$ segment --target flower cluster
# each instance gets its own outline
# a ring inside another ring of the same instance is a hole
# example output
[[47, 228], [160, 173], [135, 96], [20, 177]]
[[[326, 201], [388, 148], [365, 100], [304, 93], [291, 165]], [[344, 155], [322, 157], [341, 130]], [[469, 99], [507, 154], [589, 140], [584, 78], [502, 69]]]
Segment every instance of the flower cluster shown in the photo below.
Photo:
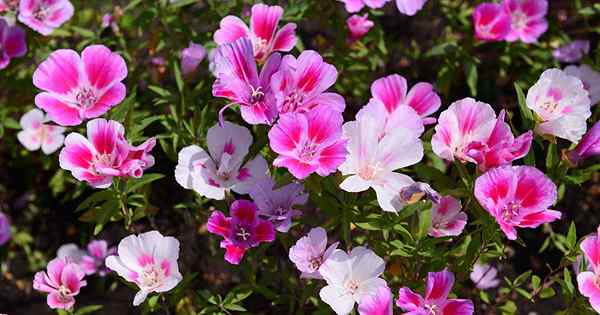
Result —
[[473, 22], [475, 29], [475, 35], [479, 40], [488, 41], [499, 41], [504, 40], [510, 42], [518, 41], [519, 40], [525, 43], [535, 43], [541, 35], [545, 33], [548, 28], [548, 23], [545, 17], [548, 10], [548, 0], [503, 0], [502, 3], [485, 2], [476, 7], [473, 13]]

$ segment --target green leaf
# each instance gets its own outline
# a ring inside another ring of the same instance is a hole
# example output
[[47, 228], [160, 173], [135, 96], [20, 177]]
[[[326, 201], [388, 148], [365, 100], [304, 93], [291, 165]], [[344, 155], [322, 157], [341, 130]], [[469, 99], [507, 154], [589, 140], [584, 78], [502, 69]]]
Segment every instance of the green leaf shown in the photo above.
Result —
[[514, 85], [517, 95], [518, 103], [524, 126], [523, 125], [524, 129], [532, 129], [534, 125], [534, 117], [530, 109], [527, 107], [526, 100], [524, 93], [521, 87], [515, 81]]
[[127, 186], [126, 193], [130, 193], [137, 190], [139, 188], [152, 182], [160, 179], [164, 177], [165, 175], [157, 173], [154, 173], [150, 174], [144, 174], [142, 178], [136, 179], [129, 179], [127, 182]]
[[157, 86], [151, 85], [147, 87], [149, 89], [160, 96], [166, 98], [172, 95], [171, 94], [168, 90], [167, 90]]
[[4, 127], [5, 127], [9, 129], [13, 129], [17, 130], [22, 128], [21, 127], [19, 123], [14, 119], [10, 117], [6, 117], [3, 123]]
[[182, 93], [183, 93], [184, 87], [184, 83], [181, 72], [177, 63], [173, 63], [174, 74], [176, 82], [177, 87], [179, 92]]
[[565, 287], [570, 294], [574, 294], [574, 290], [575, 290], [572, 280], [572, 277], [570, 272], [568, 268], [565, 268], [563, 271], [563, 279], [565, 286]]
[[548, 147], [548, 151], [546, 157], [546, 169], [549, 173], [553, 171], [559, 160], [559, 157], [557, 151], [557, 146], [555, 142], [550, 142], [549, 146]]
[[470, 90], [471, 96], [475, 97], [477, 94], [478, 72], [476, 64], [472, 61], [468, 60], [470, 61], [466, 61], [464, 68], [465, 76], [466, 76], [467, 84]]
[[104, 307], [101, 305], [90, 305], [88, 306], [82, 307], [78, 309], [75, 313], [75, 315], [81, 315], [90, 314], [97, 311], [102, 309]]
[[431, 223], [431, 210], [424, 210], [426, 211], [421, 211], [419, 214], [419, 223], [417, 237], [418, 239], [422, 239], [426, 236]]
[[576, 227], [573, 221], [572, 221], [570, 225], [566, 240], [568, 245], [571, 250], [574, 250], [577, 242]]
[[112, 198], [114, 198], [114, 192], [110, 190], [101, 190], [103, 191], [99, 191], [92, 194], [82, 202], [79, 205], [76, 209], [75, 212], [77, 212], [88, 209], [92, 207], [108, 200]]
[[525, 283], [530, 276], [531, 276], [532, 272], [531, 270], [525, 272], [520, 275], [513, 281], [513, 285], [516, 287], [520, 286]]
[[549, 287], [542, 289], [542, 291], [540, 293], [540, 298], [544, 299], [552, 297], [556, 294], [555, 290], [551, 287]]

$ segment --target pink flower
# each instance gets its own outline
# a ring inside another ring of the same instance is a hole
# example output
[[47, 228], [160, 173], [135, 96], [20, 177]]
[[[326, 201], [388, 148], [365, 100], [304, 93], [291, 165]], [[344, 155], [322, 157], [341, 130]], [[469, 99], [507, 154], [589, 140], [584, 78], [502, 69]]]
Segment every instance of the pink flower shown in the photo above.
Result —
[[520, 39], [525, 43], [534, 43], [548, 29], [548, 23], [545, 17], [548, 10], [548, 0], [503, 0], [503, 6], [505, 10], [510, 17], [511, 21], [511, 25], [510, 32], [506, 35], [505, 40], [512, 42]]
[[600, 313], [600, 285], [598, 281], [600, 274], [600, 240], [598, 236], [600, 233], [600, 226], [598, 232], [598, 233], [590, 235], [584, 238], [580, 245], [581, 250], [582, 250], [589, 268], [585, 271], [581, 272], [577, 276], [578, 289], [582, 295], [588, 298], [593, 309], [598, 313]]
[[247, 200], [237, 200], [231, 205], [230, 212], [231, 217], [226, 217], [221, 211], [214, 211], [211, 215], [208, 221], [208, 231], [212, 233], [223, 237], [224, 239], [221, 243], [221, 248], [226, 248], [225, 260], [232, 264], [239, 264], [243, 257], [246, 250], [250, 248], [256, 247], [262, 242], [272, 242], [275, 238], [275, 232], [270, 221], [260, 219], [257, 214], [257, 208], [255, 204]]
[[600, 122], [596, 122], [593, 126], [583, 137], [574, 150], [570, 151], [567, 155], [570, 162], [576, 165], [583, 160], [590, 157], [600, 155]]
[[74, 50], [62, 49], [54, 51], [45, 61], [40, 64], [34, 73], [33, 78], [34, 85], [45, 91], [35, 96], [35, 102], [38, 107], [46, 111], [52, 120], [60, 125], [67, 126], [79, 125], [83, 120], [101, 116], [124, 99], [126, 92], [126, 87], [121, 81], [127, 77], [127, 68], [124, 59], [103, 45], [93, 45], [85, 48], [80, 57]]
[[252, 42], [246, 38], [242, 38], [234, 42], [220, 46], [215, 56], [215, 69], [214, 73], [217, 78], [214, 83], [212, 89], [213, 96], [226, 98], [233, 103], [222, 108], [218, 116], [222, 122], [222, 112], [229, 106], [235, 104], [240, 105], [242, 118], [250, 124], [271, 124], [275, 119], [277, 115], [276, 101], [271, 89], [271, 77], [279, 68], [281, 61], [281, 56], [277, 53], [268, 58], [259, 75], [257, 71], [256, 63], [252, 54]]
[[130, 235], [126, 237], [119, 242], [117, 251], [118, 255], [111, 255], [106, 258], [105, 263], [108, 268], [114, 271], [121, 277], [127, 281], [135, 283], [140, 289], [134, 297], [133, 305], [138, 306], [145, 300], [148, 294], [154, 292], [161, 293], [170, 291], [183, 279], [178, 267], [179, 248], [180, 246], [179, 242], [176, 238], [168, 236], [163, 236], [159, 231], [151, 231], [137, 235]]
[[511, 18], [503, 9], [502, 5], [494, 3], [482, 3], [476, 7], [473, 13], [473, 22], [475, 30], [475, 37], [480, 40], [487, 41], [497, 41], [504, 40], [507, 35], [511, 32]]
[[468, 217], [467, 217], [466, 213], [461, 211], [461, 202], [452, 196], [445, 196], [440, 199], [439, 203], [434, 203], [431, 212], [431, 222], [428, 234], [433, 237], [457, 236], [461, 234], [467, 222]]
[[403, 14], [411, 16], [415, 15], [416, 13], [422, 9], [425, 4], [426, 4], [427, 0], [396, 0], [396, 4], [399, 11]]
[[10, 222], [8, 218], [4, 213], [0, 212], [0, 246], [1, 246], [8, 242], [11, 238], [11, 233]]
[[368, 8], [375, 9], [382, 8], [389, 0], [337, 0], [344, 3], [345, 5], [346, 11], [350, 13], [355, 13], [360, 11], [365, 6], [370, 7]]
[[299, 271], [301, 271], [301, 277], [304, 278], [323, 279], [319, 271], [320, 266], [326, 261], [335, 249], [337, 249], [339, 242], [336, 242], [327, 247], [327, 237], [326, 230], [320, 227], [312, 228], [307, 235], [299, 239], [289, 250], [289, 257]]
[[572, 65], [568, 66], [564, 69], [564, 73], [578, 78], [582, 81], [585, 90], [589, 93], [590, 101], [592, 106], [597, 104], [600, 100], [600, 73], [592, 69], [589, 65], [583, 64], [579, 66]]
[[360, 39], [369, 32], [369, 31], [374, 25], [373, 21], [368, 19], [368, 14], [361, 16], [356, 14], [351, 16], [347, 19], [347, 24], [350, 34], [350, 40], [355, 41]]
[[41, 271], [36, 273], [33, 282], [33, 288], [38, 291], [48, 293], [47, 300], [48, 306], [53, 309], [63, 309], [67, 310], [72, 308], [75, 303], [75, 297], [80, 293], [80, 288], [87, 285], [87, 281], [83, 280], [85, 275], [82, 269], [77, 264], [70, 262], [66, 259], [56, 258], [48, 263], [47, 268], [47, 272]]
[[477, 263], [473, 266], [473, 270], [470, 274], [470, 278], [478, 289], [484, 290], [496, 287], [500, 284], [500, 280], [497, 278], [498, 270], [494, 267], [487, 264], [483, 264]]
[[10, 59], [17, 57], [21, 57], [25, 55], [27, 51], [25, 32], [20, 27], [16, 26], [9, 26], [4, 19], [0, 17], [0, 70], [5, 68], [10, 64]]
[[303, 179], [314, 172], [322, 176], [326, 176], [336, 171], [337, 167], [344, 162], [346, 154], [346, 140], [342, 138], [342, 126], [343, 118], [341, 114], [322, 105], [306, 113], [290, 113], [282, 115], [276, 125], [271, 128], [268, 135], [271, 149], [280, 155], [272, 163], [278, 167], [286, 167], [297, 179]]
[[74, 177], [81, 181], [85, 181], [93, 187], [98, 188], [106, 188], [112, 185], [112, 177], [141, 177], [144, 170], [154, 165], [154, 158], [149, 154], [156, 142], [154, 138], [149, 139], [137, 148], [131, 145], [124, 139], [124, 127], [116, 121], [107, 121], [103, 119], [95, 119], [87, 123], [87, 140], [83, 135], [76, 133], [69, 134], [65, 140], [65, 146], [60, 153], [59, 160], [61, 168], [71, 171]]
[[17, 134], [18, 141], [29, 151], [35, 151], [41, 148], [44, 154], [48, 155], [54, 152], [63, 145], [65, 128], [62, 127], [43, 123], [47, 121], [42, 111], [37, 109], [32, 109], [20, 118], [20, 125], [24, 129]]
[[303, 193], [303, 185], [300, 183], [291, 183], [277, 189], [273, 189], [275, 184], [271, 179], [266, 179], [257, 183], [253, 189], [249, 193], [251, 197], [254, 201], [258, 208], [260, 216], [267, 219], [272, 222], [276, 230], [283, 233], [287, 233], [292, 225], [292, 218], [301, 216], [302, 212], [294, 208], [294, 206], [303, 205], [308, 201], [308, 194]]
[[528, 90], [526, 101], [527, 107], [533, 110], [537, 116], [539, 123], [535, 128], [535, 132], [541, 135], [549, 135], [563, 138], [575, 143], [579, 141], [587, 129], [586, 121], [591, 115], [589, 94], [581, 80], [573, 76], [567, 74], [559, 69], [548, 69], [542, 73], [539, 80]]
[[393, 315], [392, 307], [392, 303], [393, 297], [390, 289], [386, 286], [380, 286], [374, 294], [363, 297], [359, 302], [358, 311], [360, 315]]
[[187, 146], [179, 152], [179, 159], [175, 171], [175, 179], [183, 188], [192, 189], [201, 195], [208, 198], [221, 200], [225, 198], [225, 193], [230, 189], [241, 194], [249, 193], [258, 182], [268, 177], [268, 168], [267, 163], [263, 157], [259, 155], [243, 164], [253, 140], [249, 130], [244, 127], [225, 121], [222, 126], [216, 125], [208, 130], [206, 138], [208, 151], [196, 145]]
[[87, 251], [81, 249], [75, 244], [71, 243], [62, 245], [57, 252], [57, 257], [68, 259], [68, 261], [78, 264], [82, 269], [86, 275], [92, 275], [97, 273], [101, 276], [104, 276], [111, 271], [104, 266], [105, 260], [106, 257], [116, 254], [116, 248], [112, 247], [108, 248], [107, 242], [103, 240], [92, 240], [87, 246]]
[[590, 50], [590, 42], [587, 40], [575, 40], [556, 49], [552, 53], [555, 59], [562, 62], [568, 63], [572, 63], [580, 61], [584, 55], [588, 54]]
[[198, 66], [206, 56], [206, 51], [202, 45], [190, 42], [188, 47], [181, 51], [181, 69], [183, 74], [187, 75], [195, 71]]
[[428, 275], [425, 290], [425, 297], [413, 292], [410, 288], [404, 287], [399, 290], [399, 296], [395, 305], [410, 313], [403, 314], [431, 314], [458, 315], [471, 315], [474, 311], [474, 307], [471, 300], [463, 299], [447, 299], [454, 283], [454, 274], [446, 269], [445, 269], [439, 272], [429, 272]]
[[272, 53], [276, 51], [287, 52], [293, 49], [296, 43], [296, 38], [295, 34], [296, 24], [292, 23], [288, 23], [277, 32], [277, 27], [283, 14], [283, 8], [279, 6], [270, 6], [263, 4], [255, 4], [252, 8], [250, 28], [240, 19], [235, 16], [227, 16], [221, 20], [219, 29], [215, 32], [214, 37], [215, 42], [219, 45], [229, 44], [234, 42], [241, 38], [248, 38], [251, 42], [250, 46], [253, 52], [253, 56], [261, 63], [265, 61]]
[[486, 211], [495, 218], [501, 229], [506, 235], [508, 239], [513, 240], [517, 238], [516, 227], [529, 228], [534, 228], [544, 223], [551, 222], [561, 218], [561, 212], [547, 209], [553, 205], [557, 198], [556, 186], [544, 173], [533, 167], [527, 166], [506, 166], [492, 169], [476, 179], [475, 184], [475, 197]]
[[69, 0], [21, 0], [19, 6], [19, 11], [18, 20], [39, 33], [45, 36], [49, 35], [54, 29], [59, 27], [73, 16], [74, 8]]

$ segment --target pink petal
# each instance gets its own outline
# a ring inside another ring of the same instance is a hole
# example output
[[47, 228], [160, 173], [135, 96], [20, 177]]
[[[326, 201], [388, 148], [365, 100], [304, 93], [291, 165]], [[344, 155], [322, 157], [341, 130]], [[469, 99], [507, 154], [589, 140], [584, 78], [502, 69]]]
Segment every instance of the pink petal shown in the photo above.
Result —
[[359, 303], [358, 310], [360, 315], [392, 315], [392, 295], [390, 289], [387, 287], [380, 287], [374, 294], [361, 298]]
[[86, 118], [95, 118], [103, 115], [114, 106], [118, 104], [125, 98], [126, 94], [126, 87], [123, 83], [117, 82], [111, 88], [106, 91], [94, 105], [90, 107], [85, 109], [84, 114]]
[[323, 59], [317, 52], [310, 50], [304, 50], [298, 58], [296, 71], [297, 77], [297, 89], [301, 92], [313, 96], [323, 92], [333, 85], [337, 79], [338, 73], [334, 66], [323, 61]]
[[219, 235], [224, 237], [228, 237], [231, 233], [231, 220], [225, 216], [222, 212], [218, 211], [214, 211], [211, 215], [208, 220], [207, 226], [207, 230], [211, 233]]
[[257, 219], [257, 213], [258, 209], [254, 203], [248, 200], [237, 200], [231, 205], [230, 212], [231, 217], [236, 219], [240, 222], [244, 224], [250, 225], [254, 225]]
[[225, 260], [230, 263], [236, 265], [240, 263], [244, 255], [246, 249], [245, 248], [236, 246], [226, 241], [222, 241], [221, 244], [221, 248], [225, 248], [226, 250], [225, 256]]
[[72, 171], [79, 168], [84, 169], [88, 169], [91, 167], [94, 155], [94, 150], [92, 146], [88, 141], [88, 140], [79, 134], [75, 133], [70, 133], [65, 140], [65, 146], [60, 153], [59, 158], [60, 167], [64, 169]]
[[75, 51], [68, 49], [59, 49], [50, 54], [48, 58], [38, 66], [33, 75], [33, 84], [40, 89], [56, 93], [65, 95], [72, 90], [79, 86], [82, 79], [80, 71], [80, 66], [81, 60], [79, 56]]
[[21, 57], [25, 55], [27, 51], [26, 36], [24, 30], [18, 26], [14, 26], [10, 27], [6, 26], [4, 29], [5, 32], [3, 42], [4, 47], [4, 51], [10, 58], [17, 57]]
[[551, 206], [557, 200], [557, 190], [555, 184], [539, 170], [533, 167], [524, 166], [516, 168], [518, 176], [518, 183], [515, 195], [515, 199], [520, 200], [522, 208], [528, 208], [534, 210], [544, 210]]
[[77, 264], [71, 263], [66, 265], [61, 275], [61, 283], [65, 286], [70, 290], [72, 294], [78, 294], [80, 289], [84, 284], [81, 280], [82, 280], [85, 274], [81, 268]]
[[117, 146], [120, 145], [119, 141], [122, 141], [124, 133], [124, 127], [119, 123], [115, 121], [110, 121], [100, 118], [87, 122], [87, 131], [88, 137], [98, 154], [107, 154], [112, 155], [117, 150]]
[[318, 166], [304, 163], [301, 161], [293, 158], [287, 157], [282, 157], [280, 156], [274, 160], [273, 165], [277, 167], [285, 167], [289, 170], [292, 175], [298, 179], [303, 179], [309, 176], [310, 174], [318, 169]]
[[281, 115], [277, 124], [271, 128], [268, 134], [270, 147], [274, 152], [281, 154], [292, 154], [296, 148], [301, 142], [307, 131], [308, 127], [308, 122], [305, 115], [296, 113], [288, 113], [290, 114]]
[[112, 85], [125, 79], [128, 73], [127, 67], [123, 58], [105, 46], [101, 45], [93, 45], [85, 48], [82, 53], [82, 58], [86, 74], [90, 84], [100, 90], [111, 87]]
[[425, 300], [445, 300], [451, 290], [454, 283], [454, 275], [450, 272], [445, 269], [445, 270], [438, 272], [429, 272], [427, 279]]
[[316, 172], [321, 176], [327, 176], [332, 173], [334, 173], [337, 169], [346, 159], [347, 151], [346, 146], [347, 140], [341, 140], [326, 148], [321, 151], [319, 159], [319, 167]]
[[383, 103], [388, 112], [393, 112], [400, 104], [406, 97], [407, 85], [406, 79], [401, 76], [397, 74], [394, 74], [389, 76], [381, 78], [373, 82], [371, 88], [371, 92], [374, 98], [375, 98]]
[[256, 226], [253, 235], [255, 241], [258, 242], [271, 242], [276, 239], [275, 238], [275, 231], [271, 222], [269, 221], [260, 221]]
[[404, 287], [399, 290], [398, 298], [396, 301], [396, 305], [406, 311], [415, 311], [419, 310], [423, 307], [424, 303], [423, 299], [420, 295], [415, 293], [409, 288]]
[[341, 133], [341, 127], [343, 123], [343, 119], [342, 114], [325, 107], [321, 106], [314, 109], [307, 113], [308, 125], [307, 133], [308, 139], [312, 140], [315, 143], [323, 143], [330, 139], [338, 138]]
[[412, 16], [416, 14], [419, 10], [421, 10], [424, 5], [427, 1], [428, 0], [396, 0], [396, 4], [399, 11], [404, 14], [407, 15]]
[[438, 110], [441, 105], [441, 100], [439, 96], [433, 89], [432, 85], [428, 83], [420, 82], [413, 86], [408, 93], [405, 101], [407, 105], [413, 108], [421, 117], [425, 117], [430, 115], [434, 113]]
[[47, 297], [47, 303], [50, 308], [55, 309], [69, 309], [75, 304], [75, 300], [72, 296], [67, 296], [64, 302], [58, 292], [51, 292]]
[[214, 37], [214, 41], [219, 45], [221, 45], [233, 42], [240, 38], [249, 36], [249, 30], [245, 23], [242, 20], [235, 16], [227, 16], [221, 20], [220, 24], [220, 28], [215, 32]]
[[453, 299], [448, 301], [449, 302], [443, 306], [442, 310], [442, 314], [447, 315], [472, 315], [474, 312], [474, 306], [472, 300], [460, 299]]
[[272, 49], [275, 51], [289, 52], [293, 49], [296, 44], [297, 40], [295, 34], [296, 27], [297, 27], [295, 23], [288, 23], [276, 33], [274, 40], [273, 38]]
[[596, 283], [597, 275], [592, 272], [581, 272], [577, 277], [578, 288], [580, 292], [583, 296], [588, 297], [591, 305], [595, 311], [600, 313], [600, 289]]
[[581, 241], [580, 247], [584, 254], [588, 262], [596, 269], [600, 266], [600, 244], [597, 233], [596, 235], [586, 236], [582, 242]]
[[36, 106], [44, 110], [48, 113], [49, 118], [56, 123], [63, 126], [73, 126], [78, 125], [83, 121], [79, 113], [79, 109], [68, 104], [60, 100], [50, 93], [43, 92], [36, 95], [35, 100]]
[[346, 11], [350, 13], [354, 13], [360, 11], [364, 6], [364, 1], [362, 0], [338, 0], [345, 3], [345, 7]]
[[522, 218], [518, 225], [521, 227], [536, 227], [544, 223], [548, 223], [560, 219], [562, 215], [561, 212], [552, 210], [547, 210], [528, 214]]
[[269, 44], [273, 38], [276, 29], [280, 19], [283, 14], [283, 8], [279, 6], [268, 6], [264, 4], [256, 4], [252, 7], [250, 27], [253, 33], [259, 38], [267, 41]]

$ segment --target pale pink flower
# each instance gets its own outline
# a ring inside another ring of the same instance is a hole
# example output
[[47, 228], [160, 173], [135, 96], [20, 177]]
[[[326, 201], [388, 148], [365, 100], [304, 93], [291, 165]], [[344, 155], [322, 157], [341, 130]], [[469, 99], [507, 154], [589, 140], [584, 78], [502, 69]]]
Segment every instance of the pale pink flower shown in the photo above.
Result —
[[225, 121], [222, 126], [218, 124], [210, 128], [207, 133], [206, 139], [208, 151], [196, 145], [192, 145], [184, 148], [179, 152], [179, 159], [175, 171], [175, 179], [183, 188], [192, 189], [201, 195], [208, 198], [221, 200], [225, 198], [225, 193], [230, 190], [242, 194], [249, 193], [256, 183], [263, 179], [268, 177], [268, 168], [267, 163], [263, 157], [259, 155], [243, 164], [253, 139], [247, 128]]
[[500, 4], [492, 3], [482, 3], [476, 7], [473, 13], [473, 21], [475, 32], [475, 37], [480, 40], [487, 41], [497, 41], [504, 40], [511, 30], [511, 17], [508, 15]]
[[130, 235], [121, 240], [118, 245], [117, 255], [108, 256], [105, 261], [106, 267], [114, 271], [121, 277], [127, 281], [135, 283], [140, 289], [136, 294], [133, 303], [134, 307], [140, 305], [146, 298], [149, 293], [155, 292], [160, 293], [167, 292], [176, 287], [183, 277], [179, 271], [178, 262], [180, 244], [176, 238], [168, 236], [163, 236], [159, 231], [151, 231], [137, 235]]
[[59, 27], [73, 16], [74, 8], [69, 0], [20, 0], [18, 20], [39, 33], [45, 36], [49, 35], [54, 29]]
[[46, 272], [42, 271], [36, 273], [33, 282], [33, 288], [38, 291], [48, 293], [47, 301], [48, 306], [53, 309], [72, 309], [75, 303], [75, 297], [80, 293], [80, 288], [88, 284], [84, 279], [85, 274], [78, 264], [67, 261], [69, 259], [60, 258], [56, 258], [48, 263]]
[[363, 297], [359, 302], [358, 311], [360, 315], [393, 315], [392, 307], [393, 297], [390, 289], [386, 286], [382, 286], [377, 289], [374, 294]]
[[578, 142], [585, 132], [587, 128], [586, 121], [591, 115], [589, 94], [585, 89], [584, 85], [581, 80], [576, 77], [567, 74], [559, 69], [548, 69], [542, 73], [539, 79], [528, 91], [526, 101], [527, 107], [533, 110], [541, 122], [535, 128], [536, 133], [543, 135], [552, 135], [557, 137], [566, 139], [572, 142]]
[[64, 244], [59, 247], [57, 251], [57, 257], [62, 259], [66, 259], [70, 262], [78, 264], [80, 264], [82, 259], [86, 253], [85, 251], [79, 248], [77, 244], [71, 243], [67, 243], [69, 244]]
[[472, 315], [474, 312], [474, 306], [472, 301], [467, 299], [448, 299], [448, 296], [451, 291], [455, 279], [453, 273], [445, 269], [439, 272], [429, 272], [427, 278], [424, 297], [412, 291], [410, 288], [404, 287], [399, 290], [399, 296], [396, 302], [397, 306], [408, 312], [403, 314], [423, 315], [428, 314], [459, 315]]
[[556, 202], [557, 196], [556, 185], [542, 172], [534, 167], [526, 166], [507, 166], [491, 169], [476, 179], [474, 191], [475, 197], [486, 211], [495, 218], [501, 229], [510, 240], [515, 240], [517, 236], [516, 227], [527, 228], [534, 228], [544, 223], [551, 222], [561, 218], [561, 212], [547, 209]]
[[401, 13], [409, 16], [413, 16], [414, 15], [423, 8], [424, 5], [426, 4], [427, 0], [396, 0], [396, 5], [398, 9]]
[[291, 55], [287, 55], [283, 58], [279, 70], [271, 77], [271, 87], [276, 99], [277, 108], [280, 114], [292, 112], [305, 112], [317, 106], [322, 105], [327, 107], [334, 111], [343, 112], [345, 107], [345, 102], [343, 97], [336, 93], [324, 92], [336, 82], [338, 74], [336, 68], [332, 65], [323, 61], [323, 59], [317, 52], [310, 50], [304, 50], [297, 59]]
[[308, 194], [303, 192], [304, 188], [301, 183], [291, 183], [282, 187], [275, 189], [275, 183], [269, 178], [256, 183], [249, 194], [259, 209], [259, 215], [264, 218], [272, 222], [276, 230], [283, 233], [287, 233], [291, 227], [292, 223], [292, 218], [298, 217], [303, 214], [300, 210], [295, 209], [295, 206], [304, 205], [308, 200]]
[[503, 0], [503, 6], [508, 15], [510, 16], [511, 22], [510, 32], [506, 35], [505, 40], [512, 42], [518, 40], [520, 40], [525, 43], [534, 43], [548, 28], [548, 23], [545, 17], [548, 11], [548, 0]]
[[330, 256], [337, 247], [340, 242], [336, 242], [327, 247], [327, 235], [326, 230], [321, 227], [312, 228], [307, 235], [299, 239], [289, 250], [289, 257], [299, 271], [301, 271], [301, 278], [323, 279], [318, 270], [321, 266]]
[[253, 52], [253, 56], [262, 63], [275, 51], [287, 52], [293, 49], [296, 43], [295, 31], [296, 27], [296, 23], [288, 23], [282, 29], [276, 30], [283, 13], [283, 8], [279, 6], [270, 6], [263, 4], [256, 4], [252, 6], [250, 28], [239, 18], [235, 16], [227, 16], [221, 20], [220, 27], [214, 34], [214, 40], [218, 45], [222, 45], [234, 42], [241, 38], [248, 38], [251, 42], [250, 46]]
[[598, 280], [600, 277], [600, 239], [598, 235], [600, 235], [600, 226], [597, 233], [588, 236], [581, 242], [580, 247], [583, 252], [587, 264], [589, 268], [577, 275], [577, 280], [579, 292], [584, 296], [587, 297], [593, 309], [598, 313], [600, 313], [600, 284]]
[[382, 8], [389, 0], [337, 0], [344, 3], [345, 5], [346, 11], [350, 13], [355, 13], [360, 11], [365, 6], [370, 7], [368, 8], [375, 9]]
[[198, 66], [206, 56], [206, 51], [204, 47], [200, 44], [195, 44], [197, 43], [190, 42], [188, 47], [183, 49], [181, 52], [181, 70], [184, 75], [187, 75], [194, 72]]
[[473, 266], [473, 270], [470, 274], [470, 278], [478, 289], [483, 290], [494, 288], [500, 284], [500, 280], [497, 278], [498, 274], [498, 270], [494, 267], [487, 264], [483, 264], [477, 263]]
[[584, 135], [582, 139], [574, 149], [568, 152], [567, 156], [570, 162], [576, 165], [583, 160], [591, 157], [600, 155], [600, 122], [596, 122], [590, 130]]
[[584, 55], [588, 54], [590, 50], [590, 42], [587, 40], [575, 40], [555, 49], [552, 54], [556, 60], [567, 63], [572, 63], [580, 61]]
[[35, 102], [38, 107], [46, 111], [52, 120], [60, 125], [67, 126], [79, 125], [83, 120], [98, 117], [105, 113], [112, 107], [120, 103], [126, 95], [126, 87], [121, 81], [127, 77], [127, 68], [123, 58], [106, 47], [101, 45], [93, 45], [85, 48], [80, 57], [75, 51], [67, 49], [60, 49], [55, 51], [43, 62], [39, 65], [33, 75], [33, 82], [35, 86], [45, 91], [35, 96]]
[[597, 104], [600, 100], [600, 72], [596, 71], [588, 65], [584, 64], [578, 66], [573, 65], [567, 66], [563, 71], [568, 75], [574, 76], [580, 79], [582, 82], [585, 90], [588, 91], [591, 103], [592, 106]]
[[4, 213], [0, 212], [0, 246], [1, 246], [7, 243], [11, 238], [12, 233], [11, 235], [10, 221], [6, 215]]
[[350, 33], [350, 40], [355, 41], [360, 39], [369, 32], [369, 31], [374, 25], [373, 21], [368, 19], [368, 14], [360, 15], [356, 14], [349, 17], [346, 22], [348, 29]]
[[25, 55], [27, 51], [26, 36], [22, 28], [15, 26], [11, 26], [0, 16], [0, 71], [9, 65], [11, 59], [17, 57], [21, 57]]
[[466, 213], [461, 211], [461, 204], [459, 200], [451, 196], [443, 196], [438, 203], [434, 203], [431, 212], [431, 223], [427, 234], [434, 237], [457, 236], [461, 234], [467, 222], [468, 217], [467, 217]]
[[343, 118], [341, 114], [324, 106], [319, 106], [306, 113], [290, 113], [281, 115], [279, 121], [271, 129], [268, 134], [271, 149], [279, 155], [272, 164], [278, 167], [286, 167], [297, 179], [303, 179], [314, 172], [321, 176], [326, 176], [336, 171], [337, 167], [344, 162], [346, 154], [346, 140], [342, 138], [342, 126]]
[[91, 275], [97, 273], [101, 276], [104, 276], [111, 271], [104, 266], [106, 256], [116, 255], [116, 247], [110, 247], [109, 249], [107, 242], [103, 240], [92, 240], [87, 246], [87, 251], [81, 249], [75, 244], [71, 243], [62, 245], [57, 251], [57, 258], [66, 258], [70, 262], [78, 264], [87, 275]]
[[104, 14], [102, 17], [101, 27], [104, 28], [106, 28], [112, 25], [115, 21], [115, 20], [112, 14]]
[[207, 227], [209, 232], [223, 237], [224, 239], [219, 245], [226, 250], [225, 256], [225, 260], [230, 263], [236, 265], [240, 263], [246, 251], [250, 248], [256, 247], [262, 242], [272, 242], [275, 238], [275, 231], [270, 221], [259, 219], [256, 205], [250, 201], [246, 200], [237, 200], [231, 205], [230, 212], [231, 217], [226, 217], [221, 211], [214, 211], [208, 219]]
[[99, 118], [87, 123], [87, 139], [79, 133], [70, 133], [65, 140], [65, 147], [60, 151], [59, 160], [61, 168], [70, 171], [74, 177], [81, 181], [85, 181], [93, 187], [98, 188], [106, 188], [112, 185], [112, 177], [141, 177], [144, 170], [154, 165], [154, 159], [149, 153], [157, 141], [152, 137], [136, 147], [128, 143], [124, 136], [124, 128], [120, 123]]
[[45, 155], [51, 154], [57, 150], [63, 145], [65, 128], [58, 126], [49, 124], [45, 124], [48, 120], [40, 109], [32, 109], [20, 118], [20, 125], [24, 129], [17, 134], [18, 141], [29, 151], [35, 151], [41, 148]]

